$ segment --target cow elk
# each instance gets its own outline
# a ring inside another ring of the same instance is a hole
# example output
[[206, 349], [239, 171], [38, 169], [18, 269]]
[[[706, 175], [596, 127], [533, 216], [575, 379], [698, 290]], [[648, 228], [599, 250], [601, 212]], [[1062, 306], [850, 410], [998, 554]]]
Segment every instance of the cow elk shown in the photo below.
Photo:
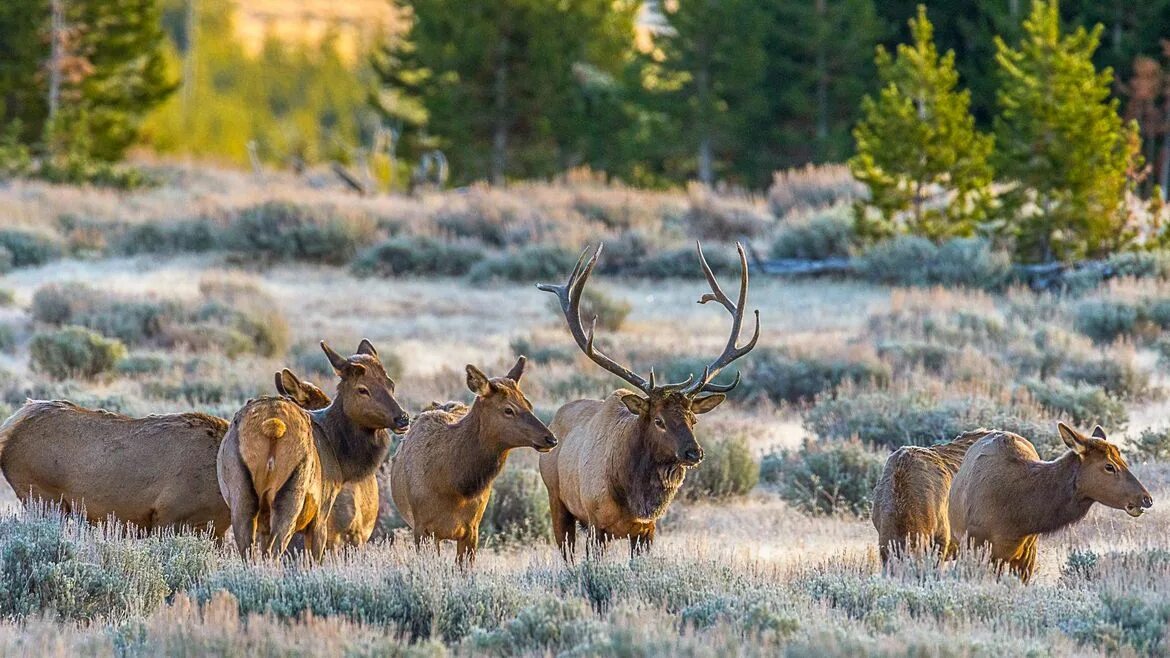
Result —
[[1039, 536], [1057, 531], [1081, 520], [1095, 502], [1124, 511], [1136, 518], [1153, 505], [1150, 494], [1129, 469], [1116, 446], [1108, 441], [1101, 427], [1097, 427], [1089, 437], [1062, 423], [1058, 423], [1059, 434], [1070, 450], [1053, 461], [1041, 461], [1033, 445], [1021, 436], [1007, 432], [997, 431], [976, 442], [969, 450], [952, 483], [949, 501], [949, 518], [953, 536], [971, 546], [989, 547], [992, 560], [1001, 571], [1005, 565], [1026, 584], [1034, 572]]
[[984, 428], [959, 435], [954, 440], [928, 447], [904, 446], [894, 451], [886, 461], [882, 475], [873, 493], [872, 521], [878, 533], [879, 554], [884, 565], [890, 556], [904, 553], [908, 547], [913, 550], [932, 545], [943, 559], [955, 556], [957, 546], [952, 542], [948, 514], [948, 499], [952, 480], [970, 446], [992, 432]]
[[249, 401], [234, 417], [218, 453], [218, 472], [220, 488], [231, 509], [232, 530], [241, 556], [248, 556], [260, 538], [261, 549], [267, 556], [282, 556], [294, 532], [304, 531], [306, 548], [318, 559], [326, 548], [330, 515], [337, 497], [344, 486], [371, 476], [386, 457], [390, 442], [388, 427], [404, 433], [410, 421], [394, 397], [394, 382], [389, 378], [371, 343], [363, 339], [355, 355], [345, 359], [322, 342], [322, 348], [340, 379], [336, 394], [330, 407], [309, 413], [284, 397], [268, 397]]
[[425, 539], [457, 541], [457, 560], [465, 565], [474, 561], [480, 524], [491, 492], [492, 483], [502, 470], [512, 449], [533, 448], [544, 454], [558, 445], [555, 436], [533, 413], [532, 406], [519, 387], [527, 359], [521, 355], [511, 370], [502, 378], [489, 378], [473, 365], [466, 365], [466, 385], [477, 396], [468, 410], [436, 410], [420, 413], [392, 459], [390, 481], [393, 503], [412, 530], [417, 544]]
[[701, 249], [697, 244], [699, 262], [711, 289], [698, 303], [717, 302], [732, 315], [730, 336], [721, 354], [706, 366], [697, 380], [693, 374], [682, 383], [656, 384], [653, 369], [646, 380], [600, 351], [594, 344], [595, 317], [587, 329], [580, 319], [580, 303], [584, 287], [602, 251], [601, 246], [590, 256], [584, 251], [565, 286], [542, 284], [537, 288], [557, 295], [570, 332], [579, 348], [598, 365], [632, 385], [636, 391], [618, 389], [604, 400], [582, 399], [565, 404], [557, 412], [550, 428], [560, 440], [560, 446], [540, 457], [540, 472], [548, 491], [554, 535], [566, 559], [572, 558], [578, 524], [584, 524], [599, 543], [614, 538], [629, 538], [632, 553], [650, 545], [654, 538], [656, 521], [663, 515], [690, 469], [699, 465], [704, 453], [692, 430], [698, 415], [713, 411], [739, 383], [739, 375], [727, 386], [711, 382], [727, 366], [753, 349], [759, 337], [759, 312], [755, 311], [755, 331], [749, 342], [738, 348], [748, 291], [748, 270], [744, 248], [737, 244], [741, 269], [739, 297], [735, 302], [724, 294]]

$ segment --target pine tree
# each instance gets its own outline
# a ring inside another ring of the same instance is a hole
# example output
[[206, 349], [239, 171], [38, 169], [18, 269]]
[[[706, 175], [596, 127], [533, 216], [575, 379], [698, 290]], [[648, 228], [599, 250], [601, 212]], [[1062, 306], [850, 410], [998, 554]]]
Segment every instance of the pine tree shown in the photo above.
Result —
[[999, 39], [995, 42], [1002, 80], [997, 99], [1000, 112], [995, 121], [997, 170], [1013, 187], [1004, 195], [1005, 209], [1010, 213], [1018, 256], [1025, 261], [1045, 261], [1099, 256], [1123, 246], [1128, 239], [1124, 201], [1131, 174], [1140, 162], [1137, 128], [1118, 117], [1118, 102], [1110, 96], [1113, 75], [1111, 69], [1097, 70], [1092, 61], [1102, 29], [1100, 24], [1090, 31], [1080, 27], [1070, 34], [1061, 33], [1058, 2], [1034, 0], [1031, 15], [1023, 22], [1024, 36], [1016, 49]]
[[966, 90], [959, 91], [953, 50], [940, 57], [933, 41], [933, 27], [927, 17], [925, 6], [919, 5], [917, 18], [909, 20], [913, 45], [899, 45], [895, 58], [879, 46], [876, 63], [883, 87], [876, 98], [868, 96], [862, 100], [863, 117], [854, 131], [858, 152], [849, 162], [853, 173], [871, 192], [870, 204], [881, 216], [873, 219], [865, 209], [858, 215], [862, 227], [871, 237], [882, 237], [903, 230], [937, 240], [949, 237], [970, 235], [984, 215], [989, 202], [992, 171], [988, 163], [994, 139], [977, 131], [970, 110], [970, 95]]

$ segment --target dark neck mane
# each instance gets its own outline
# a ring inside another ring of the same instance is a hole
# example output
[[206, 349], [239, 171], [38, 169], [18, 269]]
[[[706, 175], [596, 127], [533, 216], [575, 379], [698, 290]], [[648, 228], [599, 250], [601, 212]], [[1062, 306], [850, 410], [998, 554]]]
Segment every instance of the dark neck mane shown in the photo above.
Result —
[[636, 518], [655, 520], [662, 516], [673, 499], [685, 475], [685, 469], [680, 465], [673, 463], [662, 463], [655, 461], [652, 450], [644, 444], [645, 426], [649, 421], [640, 417], [633, 421], [632, 433], [624, 455], [619, 453], [615, 471], [617, 476], [611, 492], [624, 511]]
[[390, 446], [390, 434], [386, 429], [373, 430], [357, 426], [346, 413], [341, 399], [337, 397], [329, 407], [310, 413], [314, 428], [314, 435], [326, 472], [335, 471], [342, 481], [350, 482], [364, 478], [374, 473], [386, 457]]

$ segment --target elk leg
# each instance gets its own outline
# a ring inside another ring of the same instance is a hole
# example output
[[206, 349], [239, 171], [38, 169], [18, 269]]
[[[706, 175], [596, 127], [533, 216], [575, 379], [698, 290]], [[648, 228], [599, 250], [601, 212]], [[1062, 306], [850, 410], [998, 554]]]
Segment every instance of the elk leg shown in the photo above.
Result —
[[577, 520], [560, 501], [550, 491], [550, 510], [553, 530], [555, 539], [564, 559], [568, 562], [572, 562], [576, 542]]
[[463, 538], [457, 541], [457, 562], [462, 566], [469, 568], [473, 566], [475, 559], [478, 543], [478, 527], [468, 529]]
[[653, 525], [641, 535], [630, 534], [629, 538], [631, 553], [631, 559], [643, 553], [648, 553], [654, 540], [655, 534], [655, 528]]
[[284, 554], [295, 531], [296, 524], [304, 507], [307, 475], [305, 464], [301, 464], [294, 471], [288, 480], [277, 493], [272, 502], [270, 514], [270, 536], [265, 550], [270, 557], [276, 557]]
[[258, 504], [254, 492], [246, 491], [235, 497], [231, 510], [231, 525], [235, 542], [242, 559], [247, 560], [255, 542], [256, 534]]
[[312, 520], [303, 532], [306, 551], [314, 560], [319, 562], [323, 557], [326, 548], [333, 548], [329, 545], [329, 538], [327, 537], [329, 524], [325, 522], [318, 516]]

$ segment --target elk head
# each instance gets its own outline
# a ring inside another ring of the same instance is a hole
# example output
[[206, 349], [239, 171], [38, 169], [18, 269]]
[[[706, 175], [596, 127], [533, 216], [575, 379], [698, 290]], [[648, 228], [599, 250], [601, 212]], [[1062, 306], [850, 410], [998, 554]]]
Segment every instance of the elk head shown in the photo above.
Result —
[[322, 389], [311, 383], [299, 380], [299, 378], [286, 367], [275, 374], [275, 381], [276, 389], [280, 395], [289, 398], [296, 404], [306, 410], [318, 410], [328, 407], [331, 403], [331, 399]]
[[726, 367], [752, 350], [759, 337], [759, 310], [755, 311], [755, 329], [752, 337], [742, 348], [738, 346], [746, 304], [749, 277], [746, 256], [743, 246], [737, 243], [741, 272], [738, 298], [734, 301], [723, 292], [703, 253], [701, 246], [697, 243], [698, 259], [711, 290], [699, 299], [697, 303], [717, 302], [729, 312], [732, 318], [730, 336], [721, 354], [708, 364], [697, 378], [692, 374], [682, 382], [657, 385], [652, 369], [647, 380], [614, 361], [594, 346], [595, 316], [587, 329], [582, 325], [579, 306], [584, 286], [602, 251], [602, 244], [589, 257], [589, 249], [584, 251], [565, 286], [541, 284], [538, 289], [557, 294], [570, 331], [581, 350], [598, 365], [632, 385], [639, 392], [627, 392], [621, 397], [625, 407], [639, 418], [641, 442], [654, 462], [689, 467], [697, 466], [705, 456], [692, 431], [698, 415], [711, 411], [726, 399], [726, 394], [737, 386], [740, 380], [738, 373], [732, 383], [725, 385], [713, 384], [712, 380]]
[[1112, 508], [1123, 509], [1131, 516], [1138, 517], [1147, 509], [1152, 507], [1153, 501], [1148, 491], [1129, 469], [1116, 446], [1108, 441], [1102, 428], [1097, 425], [1091, 436], [1087, 437], [1064, 423], [1058, 423], [1058, 429], [1063, 442], [1077, 454], [1081, 461], [1081, 466], [1077, 477], [1076, 488], [1079, 495], [1094, 500]]
[[404, 433], [409, 427], [409, 418], [394, 396], [395, 384], [386, 372], [372, 344], [364, 338], [354, 354], [348, 358], [341, 356], [328, 346], [325, 341], [321, 341], [321, 346], [340, 380], [335, 398], [351, 421], [360, 427], [371, 430], [390, 429], [396, 433]]
[[495, 437], [509, 448], [531, 447], [540, 452], [548, 452], [557, 445], [557, 440], [549, 428], [534, 415], [532, 405], [520, 390], [519, 383], [526, 365], [526, 357], [520, 356], [514, 366], [504, 377], [490, 379], [472, 364], [466, 366], [468, 388], [478, 396], [474, 405], [478, 408], [485, 436]]

